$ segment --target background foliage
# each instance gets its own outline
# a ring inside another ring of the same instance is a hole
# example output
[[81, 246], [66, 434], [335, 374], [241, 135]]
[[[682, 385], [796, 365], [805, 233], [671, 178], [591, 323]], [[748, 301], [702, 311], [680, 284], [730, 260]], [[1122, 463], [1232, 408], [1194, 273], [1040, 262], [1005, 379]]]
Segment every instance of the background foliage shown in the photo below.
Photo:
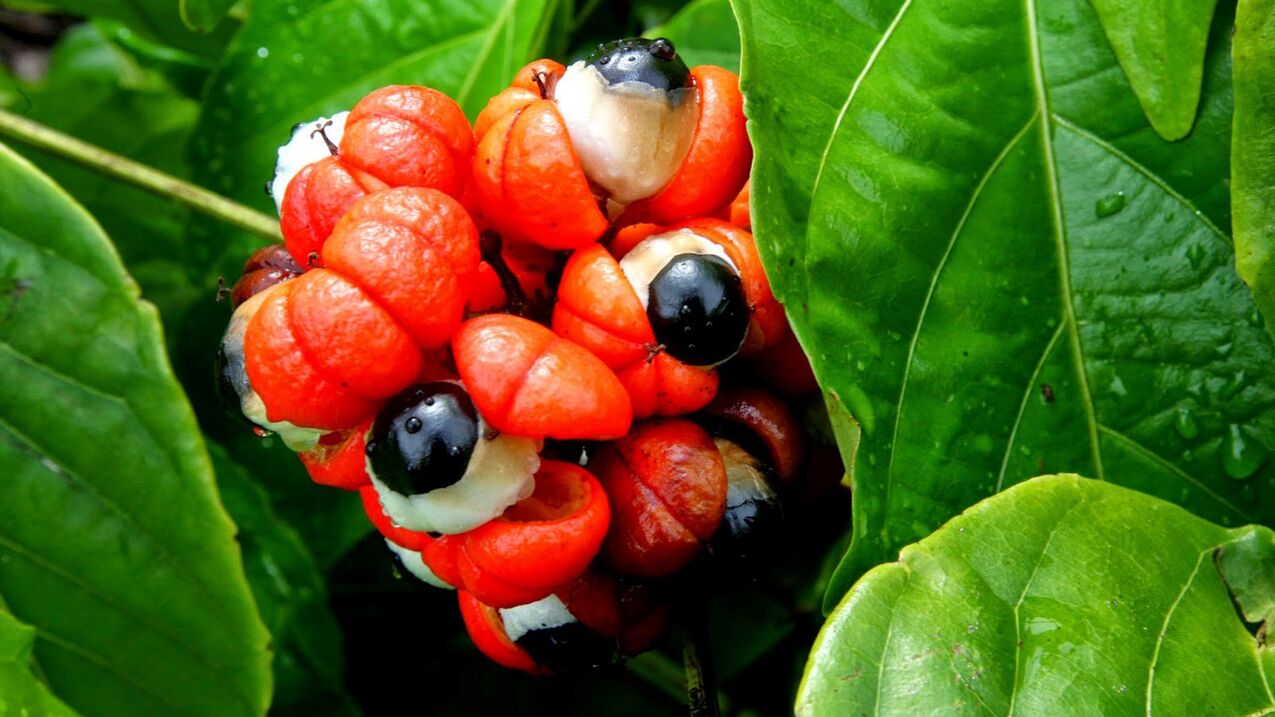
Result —
[[[1254, 636], [1275, 606], [1271, 533], [1272, 523], [1275, 433], [1270, 246], [1275, 28], [1270, 0], [1094, 0], [947, 2], [936, 0], [632, 0], [129, 0], [0, 1], [0, 5], [87, 17], [59, 39], [42, 79], [16, 79], [0, 68], [0, 106], [265, 211], [274, 151], [296, 121], [341, 110], [384, 83], [424, 83], [454, 95], [472, 117], [528, 58], [578, 58], [600, 41], [639, 34], [670, 36], [688, 61], [742, 69], [756, 154], [752, 217], [769, 274], [818, 373], [856, 498], [827, 500], [796, 519], [791, 556], [765, 586], [722, 590], [710, 600], [710, 626], [728, 714], [820, 713], [861, 708], [899, 714], [969, 708], [1046, 713], [1055, 705], [1114, 713], [1175, 713], [1199, 697], [1193, 674], [1226, 672], [1212, 707], [1230, 714], [1269, 708], [1269, 650]], [[38, 150], [0, 148], [0, 714], [178, 713], [376, 714], [415, 700], [432, 713], [670, 713], [684, 709], [676, 630], [655, 652], [585, 681], [528, 678], [493, 668], [468, 644], [451, 596], [397, 578], [353, 495], [311, 485], [292, 454], [225, 415], [212, 392], [211, 360], [229, 312], [215, 292], [262, 240]], [[837, 606], [806, 664], [824, 610]]]

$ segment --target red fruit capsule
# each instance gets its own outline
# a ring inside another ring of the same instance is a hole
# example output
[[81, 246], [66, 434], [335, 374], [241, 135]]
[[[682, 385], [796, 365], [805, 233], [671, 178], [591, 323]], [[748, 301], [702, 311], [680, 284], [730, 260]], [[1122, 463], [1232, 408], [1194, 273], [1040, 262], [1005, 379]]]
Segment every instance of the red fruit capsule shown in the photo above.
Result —
[[474, 318], [464, 323], [453, 337], [452, 347], [457, 369], [476, 406], [488, 422], [501, 432], [534, 438], [601, 440], [623, 436], [631, 424], [632, 412], [628, 396], [613, 372], [590, 352], [532, 321], [508, 315], [495, 314]]
[[370, 484], [366, 469], [365, 448], [366, 436], [373, 421], [369, 418], [352, 429], [323, 435], [313, 450], [302, 452], [298, 454], [310, 477], [315, 483], [348, 490], [358, 490]]
[[435, 188], [453, 197], [461, 197], [467, 181], [474, 149], [473, 132], [460, 107], [447, 95], [427, 87], [408, 85], [391, 85], [375, 90], [357, 103], [350, 113], [340, 145], [341, 157], [350, 167], [376, 176], [390, 186], [410, 186]]
[[750, 189], [751, 181], [745, 183], [739, 193], [730, 205], [728, 215], [728, 220], [733, 224], [747, 231], [752, 231], [750, 206]]
[[455, 546], [458, 570], [463, 588], [487, 604], [497, 607], [511, 607], [541, 599], [584, 572], [598, 552], [606, 535], [610, 520], [609, 504], [601, 485], [588, 471], [576, 465], [555, 461], [545, 461], [536, 477], [536, 487], [532, 495], [511, 507], [500, 517], [469, 532], [449, 538]]
[[590, 571], [541, 600], [518, 606], [498, 608], [485, 604], [474, 595], [461, 591], [458, 595], [462, 615], [471, 638], [480, 651], [501, 665], [535, 674], [557, 673], [603, 666], [613, 663], [618, 654], [634, 655], [648, 649], [663, 629], [667, 620], [667, 604], [656, 598], [644, 585], [624, 583], [605, 573]]
[[675, 175], [656, 196], [631, 204], [618, 221], [622, 225], [638, 222], [669, 223], [694, 217], [712, 215], [736, 196], [748, 179], [752, 158], [752, 149], [748, 138], [738, 75], [719, 67], [704, 64], [691, 69], [692, 82], [699, 95], [698, 115], [690, 147]]
[[712, 403], [704, 409], [703, 415], [723, 429], [723, 434], [750, 448], [758, 444], [762, 450], [751, 451], [767, 461], [781, 483], [790, 483], [797, 477], [805, 451], [805, 434], [799, 421], [786, 402], [763, 389], [752, 387], [736, 387], [718, 395]]
[[666, 419], [640, 423], [624, 439], [605, 445], [589, 465], [612, 498], [612, 525], [602, 551], [608, 564], [622, 574], [646, 577], [669, 575], [686, 565], [712, 536], [724, 514], [727, 485], [726, 467], [710, 435], [698, 425], [684, 419]]
[[244, 338], [245, 369], [252, 388], [261, 396], [270, 422], [286, 421], [299, 426], [327, 430], [347, 429], [371, 415], [382, 400], [411, 384], [423, 370], [422, 350], [443, 346], [459, 324], [467, 296], [463, 287], [478, 265], [477, 231], [465, 212], [452, 198], [432, 189], [398, 188], [376, 193], [355, 202], [322, 249], [324, 269], [313, 270], [273, 291], [248, 323]]
[[351, 167], [339, 157], [331, 156], [306, 166], [288, 183], [282, 203], [280, 228], [289, 251], [299, 265], [308, 268], [321, 265], [320, 251], [338, 221], [353, 202], [369, 194], [388, 188], [387, 184], [374, 176]]
[[634, 417], [658, 415], [679, 415], [695, 411], [707, 404], [716, 392], [718, 379], [715, 371], [687, 365], [661, 350], [646, 310], [620, 264], [603, 246], [595, 245], [574, 253], [564, 268], [553, 316], [553, 331], [589, 350], [615, 371], [630, 396]]
[[252, 254], [246, 262], [240, 277], [231, 289], [231, 306], [237, 307], [256, 294], [274, 285], [300, 275], [305, 270], [296, 263], [282, 244], [273, 244], [258, 250]]
[[536, 476], [534, 493], [506, 510], [501, 516], [467, 532], [436, 537], [396, 525], [383, 510], [376, 491], [370, 487], [360, 490], [366, 513], [383, 536], [403, 548], [419, 552], [423, 561], [439, 579], [473, 594], [483, 602], [496, 607], [511, 607], [539, 600], [581, 575], [596, 556], [606, 535], [610, 518], [608, 500], [598, 480], [578, 465], [545, 460]]
[[[474, 150], [473, 132], [458, 105], [444, 94], [423, 86], [395, 85], [378, 89], [362, 99], [343, 121], [337, 149], [326, 134], [322, 135], [333, 155], [304, 166], [287, 184], [280, 205], [281, 229], [290, 252], [302, 267], [321, 265], [318, 254], [338, 221], [355, 200], [388, 187], [416, 187], [436, 189], [458, 199], [465, 192]], [[327, 131], [321, 125], [312, 133]]]

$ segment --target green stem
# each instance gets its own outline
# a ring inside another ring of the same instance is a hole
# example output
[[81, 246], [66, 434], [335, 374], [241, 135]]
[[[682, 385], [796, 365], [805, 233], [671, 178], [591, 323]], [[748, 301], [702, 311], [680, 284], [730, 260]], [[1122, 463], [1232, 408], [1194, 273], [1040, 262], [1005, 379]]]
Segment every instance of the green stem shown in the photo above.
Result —
[[0, 110], [0, 136], [6, 136], [29, 146], [61, 156], [100, 173], [124, 181], [161, 196], [170, 198], [190, 208], [272, 241], [280, 241], [279, 225], [276, 219], [197, 186], [65, 134], [11, 112]]
[[690, 717], [719, 717], [718, 695], [708, 636], [706, 607], [701, 596], [696, 595], [688, 600], [683, 628], [686, 632], [683, 650], [683, 659], [686, 676], [686, 686]]

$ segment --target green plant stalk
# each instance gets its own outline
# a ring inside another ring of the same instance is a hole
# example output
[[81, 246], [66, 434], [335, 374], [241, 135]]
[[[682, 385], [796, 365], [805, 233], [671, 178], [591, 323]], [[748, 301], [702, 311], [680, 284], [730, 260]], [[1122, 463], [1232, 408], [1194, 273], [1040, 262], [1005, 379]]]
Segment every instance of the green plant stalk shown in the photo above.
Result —
[[278, 221], [274, 218], [185, 181], [50, 128], [44, 125], [8, 111], [0, 110], [0, 136], [11, 138], [31, 147], [58, 155], [105, 175], [131, 184], [161, 196], [170, 198], [185, 206], [271, 241], [281, 241]]
[[683, 648], [683, 659], [686, 676], [686, 691], [690, 717], [719, 717], [718, 696], [714, 668], [708, 638], [706, 607], [701, 596], [696, 595], [687, 606], [684, 624], [685, 636]]

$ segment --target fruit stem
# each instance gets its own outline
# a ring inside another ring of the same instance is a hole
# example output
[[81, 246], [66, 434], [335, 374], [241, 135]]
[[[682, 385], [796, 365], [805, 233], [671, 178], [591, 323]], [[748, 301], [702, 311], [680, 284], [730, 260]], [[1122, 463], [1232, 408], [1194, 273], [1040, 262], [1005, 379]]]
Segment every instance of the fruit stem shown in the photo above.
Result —
[[707, 626], [707, 610], [702, 598], [696, 595], [685, 605], [683, 657], [690, 717], [719, 717], [718, 696]]
[[278, 221], [270, 216], [157, 170], [50, 128], [44, 125], [8, 111], [0, 110], [0, 135], [16, 140], [31, 147], [61, 156], [102, 174], [121, 180], [163, 197], [171, 198], [183, 205], [236, 227], [274, 241], [281, 240]]

